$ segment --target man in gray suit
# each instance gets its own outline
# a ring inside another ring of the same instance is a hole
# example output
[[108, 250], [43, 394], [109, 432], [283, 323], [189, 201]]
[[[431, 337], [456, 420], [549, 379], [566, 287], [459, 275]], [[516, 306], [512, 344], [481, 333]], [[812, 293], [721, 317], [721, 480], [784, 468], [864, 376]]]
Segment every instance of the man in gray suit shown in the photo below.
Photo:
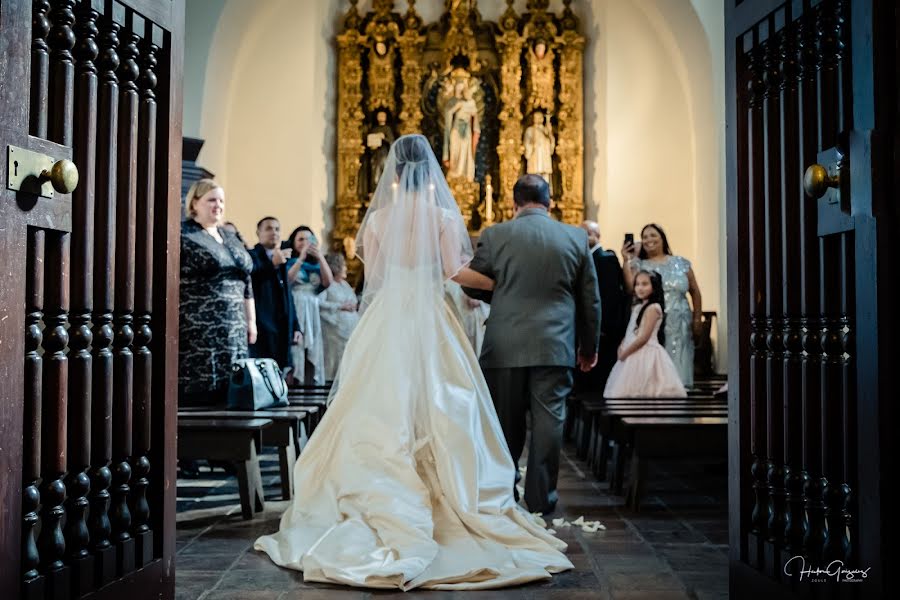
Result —
[[549, 215], [549, 186], [542, 177], [529, 174], [520, 178], [514, 187], [515, 218], [482, 231], [471, 268], [495, 280], [495, 288], [489, 298], [475, 290], [466, 289], [467, 294], [491, 302], [480, 360], [514, 463], [518, 465], [526, 437], [526, 412], [531, 411], [531, 432], [525, 488], [525, 501], [532, 512], [553, 513], [558, 499], [557, 480], [567, 397], [573, 386], [573, 366], [587, 372], [596, 364], [599, 337], [600, 303], [597, 278], [584, 230], [555, 221]]

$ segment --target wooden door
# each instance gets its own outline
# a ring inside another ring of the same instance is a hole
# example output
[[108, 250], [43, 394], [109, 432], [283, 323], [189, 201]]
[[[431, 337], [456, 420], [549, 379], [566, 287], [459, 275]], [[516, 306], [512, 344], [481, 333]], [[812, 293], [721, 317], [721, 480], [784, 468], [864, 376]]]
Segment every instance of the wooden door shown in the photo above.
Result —
[[[894, 520], [886, 494], [886, 477], [893, 475], [891, 416], [896, 396], [890, 348], [897, 343], [896, 303], [886, 297], [885, 286], [896, 284], [898, 260], [889, 243], [897, 234], [896, 81], [898, 16], [895, 0], [726, 0], [728, 183], [729, 344], [730, 362], [730, 536], [732, 597], [889, 598], [896, 585], [887, 572], [894, 546], [884, 532]], [[808, 569], [836, 567], [841, 560], [844, 569], [864, 571], [840, 576], [800, 573], [801, 563]], [[825, 170], [807, 170], [818, 162]]]
[[[170, 598], [174, 597], [175, 451], [181, 125], [181, 86], [184, 6], [181, 0], [0, 0], [0, 146], [4, 186], [0, 186], [0, 562], [0, 598]], [[62, 176], [42, 185], [41, 170], [55, 162]], [[73, 182], [63, 158], [76, 165], [79, 180], [72, 193], [64, 193]]]

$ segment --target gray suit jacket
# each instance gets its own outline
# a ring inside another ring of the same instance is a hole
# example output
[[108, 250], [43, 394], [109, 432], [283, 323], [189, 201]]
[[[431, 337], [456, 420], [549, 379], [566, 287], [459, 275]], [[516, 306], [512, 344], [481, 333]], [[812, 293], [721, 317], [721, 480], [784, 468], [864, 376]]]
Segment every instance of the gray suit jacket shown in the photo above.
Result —
[[600, 332], [600, 301], [597, 278], [585, 233], [582, 229], [556, 222], [542, 209], [525, 209], [514, 219], [489, 228], [482, 232], [471, 268], [495, 280], [495, 287], [490, 298], [466, 288], [469, 295], [490, 301], [491, 305], [480, 360], [483, 368], [507, 368], [537, 366], [576, 366], [576, 346], [584, 356], [590, 356], [597, 350]]

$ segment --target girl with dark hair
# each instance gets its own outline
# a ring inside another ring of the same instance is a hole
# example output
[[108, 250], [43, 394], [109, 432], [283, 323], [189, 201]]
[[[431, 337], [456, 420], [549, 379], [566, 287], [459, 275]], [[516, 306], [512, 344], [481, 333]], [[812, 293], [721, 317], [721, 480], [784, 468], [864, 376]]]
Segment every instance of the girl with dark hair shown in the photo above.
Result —
[[663, 346], [665, 342], [664, 324], [666, 320], [664, 292], [662, 278], [658, 273], [641, 269], [634, 278], [635, 303], [625, 337], [618, 350], [618, 361], [611, 371], [604, 392], [605, 398], [648, 397], [686, 397], [686, 392], [673, 362]]
[[[702, 303], [701, 294], [689, 260], [681, 256], [673, 255], [665, 233], [659, 225], [652, 223], [642, 229], [640, 242], [636, 244], [627, 243], [622, 247], [624, 280], [627, 291], [631, 292], [636, 275], [641, 270], [657, 272], [661, 275], [667, 316], [665, 327], [665, 347], [673, 361], [685, 387], [693, 388], [694, 356], [694, 339], [700, 335], [702, 319]], [[692, 298], [689, 305], [687, 298], [688, 294]]]

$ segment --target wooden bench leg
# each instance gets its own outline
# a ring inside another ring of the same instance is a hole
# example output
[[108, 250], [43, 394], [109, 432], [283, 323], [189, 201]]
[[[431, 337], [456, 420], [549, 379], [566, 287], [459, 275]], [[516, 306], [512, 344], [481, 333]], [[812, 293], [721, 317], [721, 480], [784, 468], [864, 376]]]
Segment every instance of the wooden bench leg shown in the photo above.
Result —
[[611, 488], [615, 494], [622, 494], [626, 458], [625, 453], [625, 449], [623, 443], [619, 442], [614, 444], [613, 452], [614, 474], [611, 483]]
[[631, 479], [629, 486], [628, 494], [626, 498], [626, 504], [632, 508], [635, 512], [639, 512], [647, 475], [647, 461], [640, 457], [639, 449], [636, 445], [632, 454], [631, 461]]
[[242, 516], [246, 520], [252, 519], [255, 512], [264, 511], [264, 495], [258, 458], [254, 442], [250, 440], [250, 460], [235, 462], [238, 482]]
[[592, 468], [596, 457], [596, 445], [597, 441], [596, 436], [596, 427], [597, 415], [593, 414], [588, 425], [588, 439], [587, 456], [587, 467]]
[[576, 445], [576, 457], [583, 460], [586, 457], [589, 438], [589, 426], [586, 420], [587, 415], [582, 411], [577, 423], [577, 428], [576, 432], [577, 436]]
[[282, 498], [284, 500], [290, 500], [292, 495], [293, 487], [293, 467], [296, 460], [295, 447], [294, 448], [295, 440], [290, 440], [287, 444], [278, 446], [280, 475]]
[[610, 442], [606, 437], [599, 433], [597, 435], [597, 456], [594, 462], [594, 474], [599, 481], [603, 481], [607, 479], [607, 465], [609, 458], [609, 448]]

